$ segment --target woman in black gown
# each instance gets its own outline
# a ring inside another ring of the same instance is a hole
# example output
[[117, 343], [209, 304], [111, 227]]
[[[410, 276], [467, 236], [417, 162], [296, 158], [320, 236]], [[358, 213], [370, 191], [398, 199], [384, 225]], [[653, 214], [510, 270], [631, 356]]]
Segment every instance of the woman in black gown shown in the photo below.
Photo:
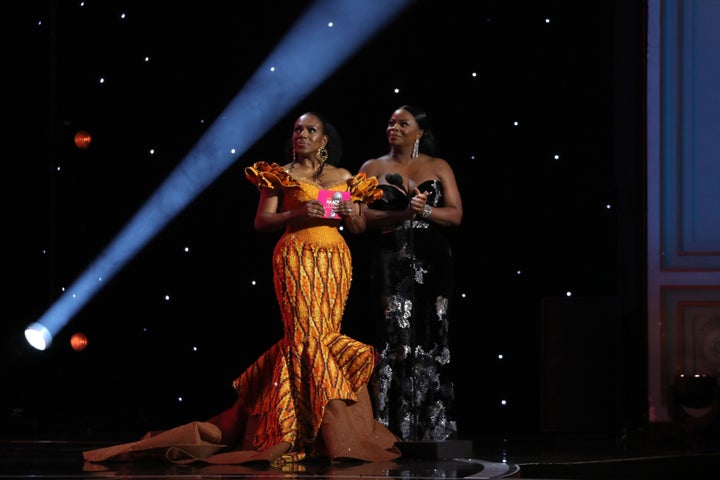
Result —
[[453, 171], [447, 161], [434, 155], [434, 138], [429, 128], [427, 114], [415, 107], [406, 104], [393, 112], [386, 129], [390, 150], [386, 155], [366, 161], [359, 171], [378, 178], [384, 196], [364, 208], [368, 228], [378, 232], [372, 267], [372, 284], [380, 301], [383, 337], [377, 349], [378, 356], [372, 384], [375, 416], [405, 441], [446, 440], [456, 438], [457, 426], [452, 414], [454, 387], [449, 375], [450, 362], [448, 310], [453, 288], [452, 252], [447, 230], [460, 224], [462, 217], [462, 202]]

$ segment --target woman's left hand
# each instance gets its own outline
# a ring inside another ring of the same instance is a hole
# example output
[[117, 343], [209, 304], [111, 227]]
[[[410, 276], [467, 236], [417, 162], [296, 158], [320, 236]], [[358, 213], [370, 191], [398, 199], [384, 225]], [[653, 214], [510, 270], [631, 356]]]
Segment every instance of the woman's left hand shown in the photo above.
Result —
[[337, 208], [336, 213], [342, 217], [347, 217], [352, 216], [357, 214], [356, 209], [357, 208], [356, 204], [349, 200], [345, 201], [339, 203]]

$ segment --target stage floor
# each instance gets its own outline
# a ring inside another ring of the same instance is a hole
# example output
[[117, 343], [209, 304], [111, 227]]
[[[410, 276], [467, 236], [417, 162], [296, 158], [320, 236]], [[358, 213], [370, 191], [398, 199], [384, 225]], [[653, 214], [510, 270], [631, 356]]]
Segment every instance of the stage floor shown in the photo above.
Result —
[[632, 439], [621, 446], [593, 436], [581, 435], [559, 438], [554, 435], [531, 437], [496, 443], [491, 439], [470, 440], [472, 454], [455, 458], [454, 453], [466, 454], [467, 441], [460, 441], [458, 448], [420, 449], [401, 445], [404, 456], [393, 462], [304, 462], [281, 467], [266, 465], [177, 465], [159, 459], [133, 462], [98, 464], [84, 462], [82, 451], [108, 446], [118, 442], [91, 442], [72, 440], [0, 440], [0, 480], [57, 479], [161, 479], [165, 480], [194, 479], [300, 479], [304, 478], [351, 479], [498, 479], [502, 478], [543, 479], [612, 479], [616, 480], [665, 479], [720, 479], [720, 439], [667, 440], [648, 436]]

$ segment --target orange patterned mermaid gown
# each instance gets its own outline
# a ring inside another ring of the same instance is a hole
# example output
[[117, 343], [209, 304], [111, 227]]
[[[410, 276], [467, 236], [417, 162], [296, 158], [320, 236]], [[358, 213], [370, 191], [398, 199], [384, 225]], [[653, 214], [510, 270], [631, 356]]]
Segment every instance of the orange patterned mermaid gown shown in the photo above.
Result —
[[[367, 385], [374, 367], [374, 352], [373, 347], [341, 334], [341, 323], [351, 283], [352, 269], [350, 250], [338, 229], [338, 220], [314, 219], [287, 229], [276, 244], [273, 256], [273, 270], [276, 295], [281, 309], [284, 332], [284, 337], [264, 354], [234, 382], [239, 401], [250, 417], [257, 420], [252, 440], [253, 448], [260, 451], [276, 448], [279, 444], [290, 444], [289, 459], [319, 456], [355, 458], [365, 460], [388, 460], [400, 456], [394, 444], [398, 438], [374, 419], [367, 391]], [[260, 188], [282, 188], [282, 210], [298, 208], [308, 201], [318, 197], [319, 186], [295, 180], [278, 165], [259, 162], [246, 169], [247, 178]], [[378, 197], [377, 182], [361, 174], [328, 189], [350, 191], [352, 200], [366, 203]]]
[[[350, 250], [338, 229], [339, 219], [308, 219], [306, 223], [287, 228], [274, 248], [273, 261], [274, 285], [282, 316], [284, 335], [232, 383], [239, 396], [233, 406], [205, 422], [193, 422], [159, 434], [150, 432], [138, 442], [84, 452], [85, 461], [128, 460], [141, 454], [158, 453], [176, 463], [204, 462], [215, 464], [234, 464], [263, 461], [279, 465], [313, 458], [350, 459], [369, 461], [387, 461], [399, 458], [398, 437], [374, 418], [367, 386], [374, 368], [374, 348], [341, 333], [341, 323], [351, 283], [352, 269]], [[319, 186], [295, 180], [277, 164], [258, 162], [246, 168], [246, 177], [259, 188], [282, 188], [282, 210], [297, 208], [318, 195]], [[329, 189], [349, 191], [353, 201], [368, 203], [382, 195], [373, 176], [368, 179], [361, 173]]]

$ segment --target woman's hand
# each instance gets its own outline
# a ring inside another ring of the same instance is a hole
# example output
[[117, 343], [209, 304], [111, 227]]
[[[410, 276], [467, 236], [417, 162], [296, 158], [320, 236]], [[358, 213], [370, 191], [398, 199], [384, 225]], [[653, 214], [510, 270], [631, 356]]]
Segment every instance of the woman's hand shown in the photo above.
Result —
[[420, 192], [416, 187], [414, 190], [415, 195], [411, 198], [409, 207], [412, 211], [412, 217], [422, 216], [424, 210], [427, 203], [427, 198], [428, 192]]
[[315, 218], [321, 218], [325, 216], [325, 210], [324, 206], [320, 201], [316, 200], [311, 200], [306, 202], [302, 208], [304, 208], [304, 216]]
[[349, 200], [339, 202], [335, 209], [335, 213], [344, 218], [350, 217], [359, 214], [360, 212], [359, 204], [357, 204]]

